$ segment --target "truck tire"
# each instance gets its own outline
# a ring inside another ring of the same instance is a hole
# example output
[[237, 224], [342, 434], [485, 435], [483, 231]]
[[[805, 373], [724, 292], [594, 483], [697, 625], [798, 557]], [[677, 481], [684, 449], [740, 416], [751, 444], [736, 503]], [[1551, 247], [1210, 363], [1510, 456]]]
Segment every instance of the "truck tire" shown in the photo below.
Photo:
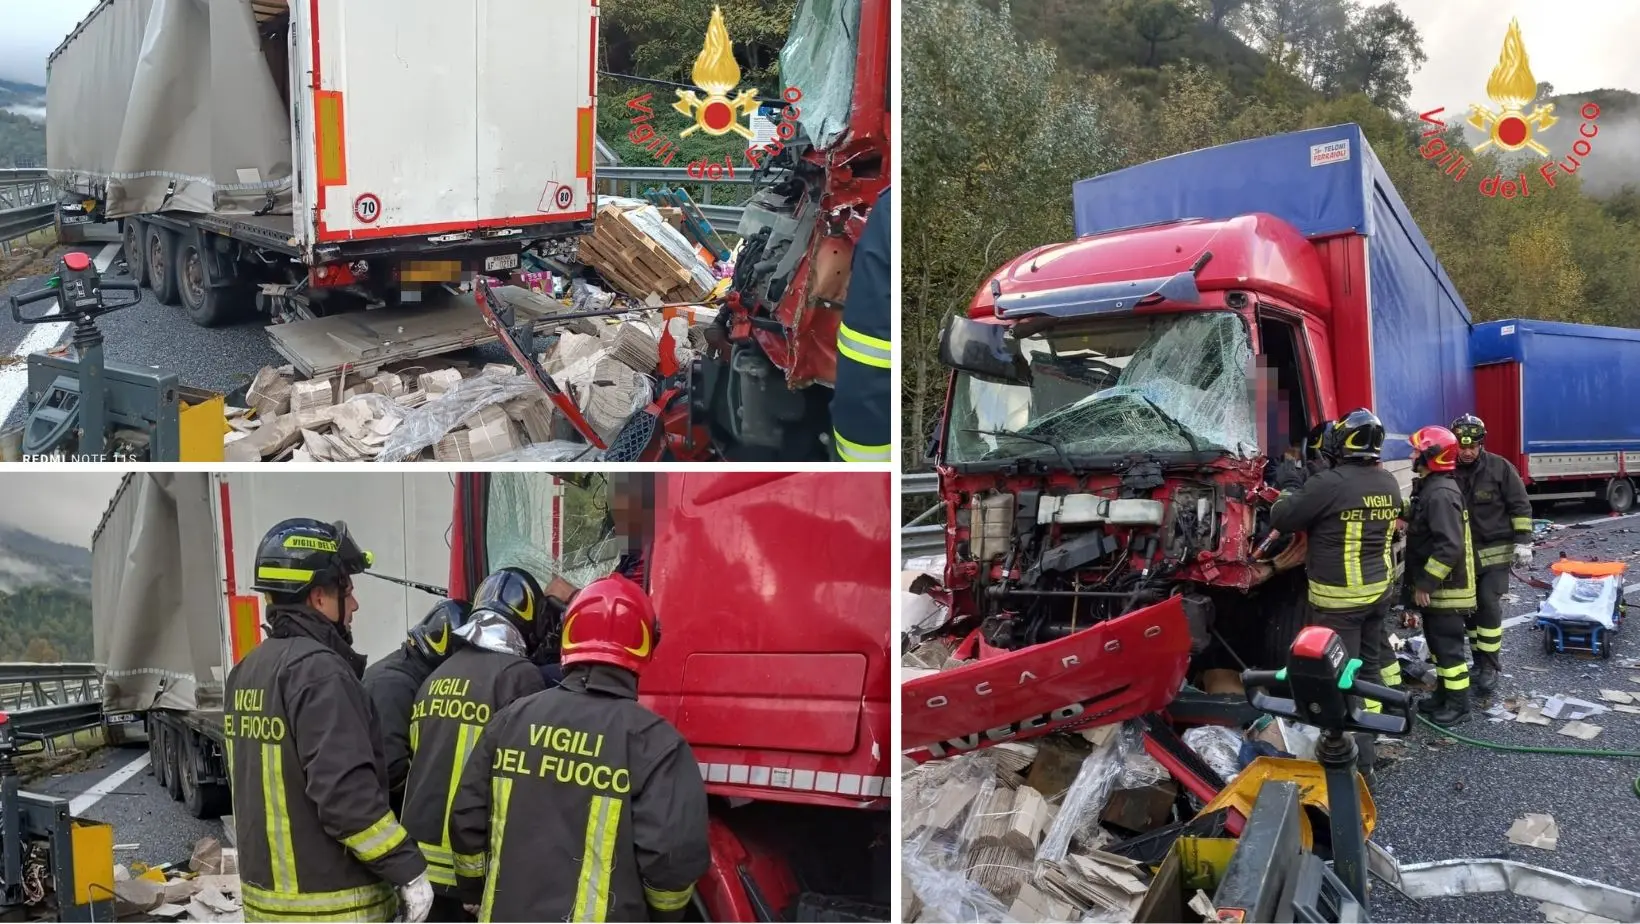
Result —
[[123, 255], [126, 262], [129, 275], [140, 286], [149, 287], [148, 266], [143, 245], [146, 238], [146, 227], [135, 218], [129, 218], [122, 221], [122, 241]]
[[183, 795], [181, 773], [185, 743], [176, 729], [167, 728], [165, 735], [166, 742], [165, 746], [167, 782], [167, 791], [174, 801], [181, 801]]
[[212, 287], [208, 285], [204, 256], [195, 240], [187, 240], [177, 247], [176, 282], [180, 303], [194, 324], [207, 328], [218, 327], [235, 319], [240, 313], [240, 306], [235, 298], [243, 292], [235, 287]]
[[179, 301], [176, 267], [176, 260], [178, 248], [177, 235], [167, 228], [153, 226], [146, 229], [145, 257], [150, 287], [159, 302], [166, 305], [177, 305]]
[[1605, 496], [1606, 502], [1612, 512], [1620, 514], [1629, 512], [1635, 504], [1635, 490], [1631, 481], [1625, 477], [1618, 477], [1610, 480], [1606, 485]]
[[163, 789], [168, 789], [169, 785], [167, 774], [168, 763], [165, 757], [165, 741], [166, 735], [164, 725], [151, 715], [147, 720], [149, 742], [150, 762], [157, 784]]
[[226, 788], [217, 784], [203, 784], [199, 782], [198, 760], [195, 751], [196, 744], [190, 739], [180, 751], [182, 800], [189, 813], [197, 818], [204, 819], [218, 818], [228, 810]]

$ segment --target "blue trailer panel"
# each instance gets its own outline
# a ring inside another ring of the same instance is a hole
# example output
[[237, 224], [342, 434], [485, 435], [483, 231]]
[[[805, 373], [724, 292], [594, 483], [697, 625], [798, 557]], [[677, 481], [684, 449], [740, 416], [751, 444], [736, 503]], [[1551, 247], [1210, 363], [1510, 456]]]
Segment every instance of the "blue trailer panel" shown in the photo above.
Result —
[[1077, 182], [1072, 190], [1076, 233], [1081, 236], [1188, 218], [1223, 219], [1256, 212], [1271, 213], [1312, 239], [1354, 234], [1367, 237], [1367, 282], [1375, 409], [1392, 435], [1385, 448], [1388, 459], [1410, 458], [1405, 436], [1425, 425], [1445, 422], [1474, 409], [1469, 313], [1357, 125], [1347, 124], [1243, 141], [1170, 157]]
[[1526, 454], [1640, 452], [1640, 417], [1627, 412], [1629, 398], [1640, 393], [1640, 330], [1533, 320], [1515, 319], [1476, 324], [1470, 352], [1475, 365], [1514, 361], [1520, 368], [1521, 451]]

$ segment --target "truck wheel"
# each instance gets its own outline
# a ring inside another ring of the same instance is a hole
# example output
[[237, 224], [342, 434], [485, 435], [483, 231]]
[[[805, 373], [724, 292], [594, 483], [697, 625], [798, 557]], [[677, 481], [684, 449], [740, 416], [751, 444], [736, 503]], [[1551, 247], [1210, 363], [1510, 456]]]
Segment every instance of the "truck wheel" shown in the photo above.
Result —
[[162, 788], [168, 788], [167, 771], [167, 762], [165, 758], [165, 731], [162, 725], [150, 716], [148, 720], [148, 729], [150, 760], [157, 784]]
[[215, 784], [203, 784], [199, 782], [197, 764], [192, 746], [183, 748], [180, 754], [181, 760], [181, 786], [183, 793], [182, 800], [189, 813], [197, 818], [207, 819], [220, 817], [226, 810], [223, 804], [223, 787]]
[[161, 304], [176, 305], [179, 301], [176, 267], [177, 235], [168, 229], [154, 225], [146, 230], [146, 246], [145, 253], [150, 287]]
[[234, 319], [240, 311], [234, 297], [242, 291], [236, 288], [211, 287], [207, 285], [204, 256], [195, 241], [188, 241], [179, 245], [176, 277], [179, 299], [192, 322], [199, 326], [207, 328], [217, 327]]
[[181, 773], [183, 762], [183, 752], [185, 745], [176, 731], [168, 729], [166, 736], [167, 790], [173, 801], [180, 801], [183, 796]]
[[123, 253], [129, 274], [138, 285], [145, 287], [149, 286], [149, 273], [143, 245], [146, 229], [142, 223], [132, 217], [122, 221], [122, 241]]
[[1606, 501], [1612, 512], [1620, 514], [1626, 513], [1633, 507], [1635, 500], [1635, 490], [1630, 480], [1624, 477], [1610, 479], [1606, 487]]

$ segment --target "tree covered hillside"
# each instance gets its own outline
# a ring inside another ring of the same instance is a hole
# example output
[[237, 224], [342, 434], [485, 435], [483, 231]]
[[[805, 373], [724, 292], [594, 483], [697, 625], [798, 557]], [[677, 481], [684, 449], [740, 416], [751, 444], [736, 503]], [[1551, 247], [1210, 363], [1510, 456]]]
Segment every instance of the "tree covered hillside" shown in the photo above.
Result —
[[[1576, 176], [1566, 176], [1551, 193], [1507, 201], [1478, 194], [1478, 179], [1504, 169], [1494, 157], [1469, 150], [1452, 114], [1446, 138], [1475, 163], [1460, 185], [1418, 153], [1425, 125], [1405, 106], [1411, 75], [1426, 58], [1415, 26], [1390, 2], [1371, 4], [1347, 0], [1017, 0], [1012, 5], [981, 0], [907, 0], [903, 15], [903, 385], [906, 462], [914, 468], [944, 394], [945, 376], [937, 361], [937, 333], [945, 315], [964, 310], [978, 287], [1000, 264], [1028, 249], [1072, 236], [1071, 185], [1076, 180], [1165, 156], [1268, 134], [1349, 122], [1358, 123], [1477, 320], [1519, 316], [1640, 328], [1640, 190], [1614, 184], [1590, 196]], [[1633, 93], [1601, 91], [1614, 116], [1601, 119], [1602, 137], [1631, 130], [1637, 110]], [[1576, 129], [1576, 105], [1591, 94], [1561, 93], [1556, 111]]]
[[93, 639], [90, 601], [88, 597], [52, 587], [30, 586], [11, 594], [0, 593], [0, 661], [90, 661], [93, 657]]

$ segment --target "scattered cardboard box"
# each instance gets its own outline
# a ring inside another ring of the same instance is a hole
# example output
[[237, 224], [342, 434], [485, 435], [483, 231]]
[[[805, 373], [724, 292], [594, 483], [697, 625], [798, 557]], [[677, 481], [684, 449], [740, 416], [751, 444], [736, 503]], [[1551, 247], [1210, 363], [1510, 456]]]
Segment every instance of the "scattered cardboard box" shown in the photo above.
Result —
[[1574, 720], [1557, 730], [1559, 734], [1577, 738], [1581, 740], [1591, 740], [1601, 733], [1602, 727]]
[[1514, 844], [1548, 850], [1555, 850], [1558, 840], [1558, 828], [1553, 817], [1546, 814], [1528, 813], [1514, 822], [1506, 834], [1509, 841]]

